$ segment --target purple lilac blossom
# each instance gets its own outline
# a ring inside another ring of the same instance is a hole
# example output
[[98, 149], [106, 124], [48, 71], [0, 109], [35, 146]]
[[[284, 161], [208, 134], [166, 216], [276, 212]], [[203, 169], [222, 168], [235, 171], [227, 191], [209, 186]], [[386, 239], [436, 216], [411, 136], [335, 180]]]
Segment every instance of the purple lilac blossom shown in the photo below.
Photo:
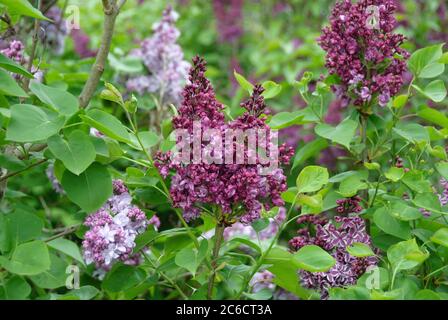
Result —
[[73, 41], [74, 47], [74, 49], [77, 55], [81, 58], [88, 58], [96, 56], [96, 52], [91, 49], [90, 49], [89, 45], [90, 41], [90, 37], [80, 29], [73, 29], [70, 34]]
[[53, 21], [42, 21], [41, 25], [43, 41], [56, 55], [61, 55], [64, 53], [65, 43], [65, 39], [68, 34], [68, 32], [65, 21], [63, 18], [63, 14], [61, 10], [57, 6], [53, 6], [46, 12], [45, 16]]
[[22, 42], [17, 40], [12, 40], [7, 46], [5, 49], [0, 50], [0, 53], [13, 60], [20, 64], [23, 63], [24, 59], [24, 46]]
[[277, 215], [273, 218], [269, 218], [269, 225], [265, 229], [261, 230], [258, 234], [252, 226], [243, 224], [239, 222], [234, 223], [232, 226], [225, 228], [224, 233], [224, 238], [226, 241], [231, 239], [235, 237], [246, 237], [252, 240], [258, 240], [256, 239], [265, 240], [272, 239], [278, 232], [281, 225], [286, 218], [286, 210], [284, 207], [280, 207]]
[[161, 105], [172, 103], [177, 106], [180, 102], [181, 98], [182, 86], [186, 79], [188, 72], [189, 64], [184, 59], [184, 55], [182, 49], [176, 42], [180, 34], [179, 30], [175, 27], [175, 22], [178, 18], [178, 14], [169, 6], [163, 11], [163, 17], [161, 21], [153, 25], [153, 36], [142, 41], [141, 47], [132, 51], [131, 55], [141, 58], [149, 74], [128, 79], [126, 86], [129, 91], [134, 91], [141, 95], [148, 93], [159, 93], [162, 101], [160, 101]]
[[65, 194], [65, 192], [62, 187], [62, 186], [56, 176], [54, 170], [54, 164], [52, 163], [50, 164], [49, 164], [46, 170], [46, 173], [47, 177], [51, 184], [55, 192], [61, 194]]
[[243, 0], [213, 0], [213, 7], [215, 15], [218, 34], [221, 42], [234, 43], [242, 36], [243, 32], [242, 20], [243, 18], [242, 12], [243, 6]]
[[157, 216], [153, 216], [149, 221], [141, 209], [131, 203], [132, 199], [127, 188], [121, 180], [113, 180], [113, 196], [96, 212], [88, 216], [83, 224], [89, 228], [84, 237], [83, 246], [83, 254], [86, 264], [94, 263], [97, 269], [95, 275], [101, 277], [118, 261], [131, 265], [140, 264], [141, 258], [139, 254], [132, 254], [132, 251], [135, 246], [135, 238], [144, 232], [151, 223], [156, 229], [160, 226], [160, 222]]
[[339, 215], [346, 215], [352, 213], [360, 213], [363, 209], [360, 204], [360, 203], [362, 199], [358, 196], [353, 196], [353, 197], [342, 199], [337, 200], [336, 203], [337, 205], [336, 210]]
[[[326, 66], [331, 74], [335, 74], [339, 76], [341, 84], [334, 88], [342, 99], [353, 99], [355, 106], [362, 106], [374, 100], [382, 106], [386, 105], [392, 97], [398, 93], [404, 81], [404, 75], [407, 69], [406, 60], [409, 56], [408, 52], [400, 48], [405, 39], [403, 35], [392, 33], [397, 23], [393, 15], [396, 9], [395, 0], [361, 0], [355, 3], [349, 0], [343, 0], [336, 3], [330, 17], [330, 26], [324, 28], [319, 41], [320, 46], [326, 51]], [[368, 9], [371, 6], [376, 6], [379, 10], [379, 18], [378, 29], [367, 24], [372, 14]]]
[[255, 293], [259, 292], [264, 289], [269, 289], [267, 290], [273, 291], [276, 289], [276, 285], [273, 282], [274, 276], [271, 272], [267, 270], [263, 270], [256, 273], [254, 275], [249, 284], [251, 288], [253, 293]]
[[[187, 164], [178, 164], [171, 162], [169, 154], [158, 153], [155, 158], [155, 164], [161, 174], [166, 177], [171, 169], [175, 169], [175, 174], [172, 178], [170, 191], [174, 206], [182, 208], [185, 220], [191, 220], [196, 218], [201, 214], [198, 204], [219, 206], [226, 216], [238, 212], [240, 222], [248, 224], [259, 218], [263, 206], [267, 210], [274, 206], [281, 206], [285, 204], [280, 194], [287, 190], [286, 179], [282, 169], [278, 168], [266, 175], [261, 175], [260, 172], [265, 166], [256, 155], [256, 164], [248, 164], [248, 150], [244, 149], [244, 164], [191, 163]], [[260, 116], [266, 107], [262, 93], [264, 89], [260, 85], [255, 86], [252, 97], [240, 106], [246, 109], [246, 113], [226, 124], [222, 111], [223, 105], [216, 100], [214, 90], [208, 79], [204, 75], [206, 70], [205, 61], [197, 56], [193, 61], [195, 66], [190, 69], [189, 82], [183, 92], [183, 101], [179, 110], [179, 115], [173, 119], [173, 128], [185, 130], [192, 136], [194, 122], [200, 121], [202, 132], [208, 129], [214, 129], [220, 131], [220, 137], [224, 137], [227, 129], [237, 130], [264, 129], [267, 137], [271, 135], [270, 129]], [[278, 149], [278, 159], [270, 159], [278, 164], [284, 164], [288, 163], [293, 154], [293, 150], [282, 145]], [[234, 157], [237, 143], [233, 142], [233, 147], [226, 148], [224, 153]], [[202, 141], [201, 137], [190, 137], [190, 142], [197, 138]], [[202, 143], [201, 151], [205, 148], [206, 144]], [[268, 146], [267, 151], [271, 150], [272, 146]]]
[[363, 219], [355, 215], [344, 217], [336, 216], [333, 222], [318, 216], [307, 215], [299, 218], [297, 222], [303, 226], [298, 232], [298, 236], [290, 240], [289, 244], [292, 250], [296, 251], [307, 245], [316, 245], [327, 251], [331, 255], [335, 258], [336, 262], [334, 266], [327, 272], [311, 272], [303, 270], [299, 270], [299, 276], [302, 284], [305, 288], [319, 290], [322, 299], [328, 299], [328, 290], [333, 287], [345, 287], [356, 284], [357, 280], [369, 267], [377, 265], [378, 259], [374, 256], [362, 258], [353, 257], [347, 252], [346, 248], [356, 242], [372, 245], [371, 240], [365, 229], [365, 223]]

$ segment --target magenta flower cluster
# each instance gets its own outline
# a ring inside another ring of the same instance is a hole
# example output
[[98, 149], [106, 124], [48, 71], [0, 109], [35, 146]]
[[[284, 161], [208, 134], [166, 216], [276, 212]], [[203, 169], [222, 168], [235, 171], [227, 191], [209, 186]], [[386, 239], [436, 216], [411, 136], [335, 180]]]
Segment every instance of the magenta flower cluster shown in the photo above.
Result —
[[0, 53], [9, 58], [17, 62], [18, 63], [22, 63], [24, 58], [23, 54], [24, 52], [24, 46], [22, 42], [17, 40], [12, 40], [9, 44], [7, 48], [0, 50]]
[[217, 31], [218, 31], [221, 42], [233, 43], [241, 37], [243, 33], [243, 25], [242, 27], [243, 16], [242, 12], [243, 8], [243, 0], [213, 0], [213, 7], [215, 15]]
[[307, 215], [299, 218], [297, 222], [303, 226], [298, 232], [299, 236], [292, 239], [289, 243], [291, 248], [295, 251], [307, 245], [315, 245], [319, 246], [333, 256], [336, 261], [335, 265], [327, 272], [311, 272], [303, 270], [299, 270], [299, 276], [302, 284], [305, 288], [314, 289], [319, 291], [323, 299], [328, 298], [328, 289], [335, 287], [344, 287], [356, 284], [357, 280], [368, 268], [377, 264], [378, 259], [374, 256], [363, 258], [354, 257], [349, 254], [346, 248], [354, 243], [363, 243], [371, 246], [371, 240], [366, 231], [364, 219], [354, 215], [345, 217], [335, 216], [334, 221], [330, 221], [325, 218], [311, 215]]
[[134, 91], [142, 95], [145, 93], [158, 93], [161, 98], [160, 104], [171, 103], [177, 105], [180, 103], [182, 88], [187, 76], [189, 65], [184, 59], [183, 52], [181, 48], [176, 42], [180, 34], [179, 30], [175, 27], [175, 23], [178, 18], [178, 14], [169, 6], [163, 11], [163, 16], [161, 21], [153, 25], [153, 36], [142, 41], [141, 46], [130, 54], [141, 58], [149, 74], [132, 78], [127, 81], [127, 90]]
[[[228, 218], [238, 218], [240, 222], [247, 224], [259, 218], [263, 207], [268, 210], [273, 206], [282, 206], [284, 202], [280, 195], [287, 189], [285, 174], [281, 168], [273, 169], [269, 175], [261, 175], [260, 171], [264, 166], [258, 157], [255, 164], [249, 164], [246, 150], [244, 164], [230, 164], [206, 163], [174, 164], [170, 159], [169, 154], [157, 154], [155, 163], [161, 174], [166, 177], [170, 169], [175, 169], [175, 174], [172, 178], [170, 193], [175, 207], [182, 208], [185, 219], [190, 220], [197, 218], [201, 211], [200, 207], [205, 205], [219, 207]], [[183, 101], [179, 111], [179, 115], [173, 119], [173, 125], [175, 129], [184, 129], [193, 135], [193, 125], [194, 121], [200, 121], [203, 130], [212, 129], [221, 131], [220, 137], [224, 137], [227, 129], [264, 129], [268, 138], [271, 130], [260, 116], [266, 106], [262, 94], [263, 90], [262, 86], [255, 86], [252, 97], [241, 106], [246, 109], [246, 113], [231, 122], [226, 122], [222, 112], [223, 106], [216, 100], [214, 90], [208, 79], [205, 78], [206, 65], [203, 59], [197, 57], [193, 59], [194, 65], [190, 70], [189, 81], [183, 92]], [[279, 148], [278, 165], [288, 163], [294, 151], [282, 145]], [[235, 156], [236, 142], [233, 147], [228, 145], [225, 152], [228, 156]], [[190, 137], [192, 141], [199, 137]], [[203, 142], [202, 149], [206, 146]]]
[[[340, 84], [334, 87], [335, 91], [347, 104], [351, 101], [357, 106], [362, 106], [377, 102], [381, 106], [385, 106], [393, 96], [397, 94], [403, 84], [406, 70], [406, 60], [410, 54], [400, 47], [405, 39], [403, 35], [392, 33], [397, 23], [393, 15], [396, 9], [395, 0], [361, 0], [355, 3], [349, 0], [344, 0], [337, 3], [333, 9], [330, 18], [330, 26], [324, 28], [319, 41], [320, 46], [326, 51], [326, 66], [331, 74], [337, 75], [340, 79]], [[379, 13], [375, 18], [375, 11]]]
[[127, 188], [120, 179], [113, 182], [113, 196], [96, 212], [88, 216], [83, 224], [89, 228], [84, 237], [83, 246], [83, 252], [84, 258], [87, 264], [94, 263], [97, 269], [96, 273], [100, 278], [112, 267], [115, 262], [120, 261], [126, 264], [133, 265], [140, 263], [140, 254], [132, 254], [136, 237], [147, 229], [148, 225], [151, 224], [157, 229], [160, 225], [158, 217], [154, 215], [149, 221], [144, 212], [136, 206], [131, 204], [132, 199]]

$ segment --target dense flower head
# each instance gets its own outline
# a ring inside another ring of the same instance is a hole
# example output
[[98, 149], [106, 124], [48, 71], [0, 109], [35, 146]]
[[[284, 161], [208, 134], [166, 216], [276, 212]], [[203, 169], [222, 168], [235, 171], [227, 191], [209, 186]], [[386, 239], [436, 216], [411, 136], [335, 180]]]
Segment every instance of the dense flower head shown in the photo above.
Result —
[[151, 223], [156, 229], [161, 225], [157, 215], [148, 220], [145, 213], [139, 208], [131, 203], [132, 199], [127, 188], [120, 179], [113, 182], [113, 196], [97, 211], [86, 218], [84, 225], [89, 228], [84, 237], [83, 246], [83, 254], [87, 264], [94, 263], [97, 269], [96, 274], [101, 277], [112, 267], [115, 262], [120, 261], [126, 264], [134, 265], [139, 263], [141, 258], [139, 254], [132, 254], [132, 251], [135, 246], [135, 240], [136, 236], [144, 232]]
[[346, 215], [352, 213], [360, 213], [363, 209], [359, 203], [363, 200], [358, 196], [353, 196], [353, 197], [342, 199], [337, 200], [336, 202], [337, 206], [336, 211], [341, 215]]
[[242, 19], [243, 0], [213, 0], [213, 7], [216, 19], [217, 30], [219, 34], [220, 40], [221, 42], [225, 42], [232, 43], [238, 40], [243, 34]]
[[145, 93], [160, 93], [161, 99], [161, 104], [168, 103], [172, 103], [178, 105], [181, 98], [182, 87], [187, 75], [189, 64], [185, 61], [182, 49], [176, 42], [180, 34], [179, 30], [175, 27], [175, 23], [178, 18], [178, 14], [169, 6], [164, 10], [162, 20], [153, 25], [153, 36], [142, 41], [141, 46], [130, 54], [141, 58], [149, 74], [129, 79], [127, 83], [128, 90], [137, 92], [142, 95]]
[[13, 60], [19, 63], [22, 63], [24, 58], [23, 54], [24, 52], [24, 46], [22, 42], [17, 40], [12, 40], [5, 49], [0, 50], [0, 53]]
[[[406, 40], [403, 35], [392, 33], [397, 23], [393, 15], [397, 7], [393, 0], [361, 0], [355, 3], [349, 0], [342, 0], [337, 3], [333, 9], [330, 18], [330, 26], [324, 28], [319, 43], [326, 52], [326, 66], [331, 74], [335, 74], [339, 76], [341, 83], [334, 88], [337, 94], [346, 102], [353, 100], [355, 106], [362, 106], [368, 104], [372, 101], [377, 101], [380, 106], [385, 106], [393, 96], [397, 94], [403, 84], [406, 70], [406, 60], [410, 55], [399, 46]], [[375, 13], [376, 9], [378, 13], [378, 21], [375, 20]]]
[[371, 240], [365, 229], [365, 223], [363, 219], [354, 215], [344, 217], [336, 216], [333, 221], [320, 217], [308, 215], [301, 217], [297, 222], [303, 227], [298, 232], [298, 236], [290, 240], [289, 244], [292, 250], [296, 251], [307, 245], [316, 245], [327, 251], [331, 255], [335, 258], [336, 262], [334, 266], [327, 272], [310, 272], [302, 270], [298, 272], [303, 286], [310, 289], [314, 289], [319, 290], [323, 299], [328, 298], [328, 290], [333, 287], [344, 287], [355, 284], [358, 278], [370, 267], [376, 265], [378, 261], [376, 257], [359, 258], [352, 256], [347, 252], [346, 248], [354, 243], [363, 243], [371, 246]]
[[[171, 185], [171, 195], [174, 205], [183, 209], [185, 220], [192, 220], [200, 215], [200, 205], [216, 205], [226, 214], [238, 214], [240, 222], [247, 224], [259, 218], [263, 207], [268, 210], [273, 206], [282, 206], [284, 202], [280, 195], [287, 189], [285, 176], [278, 166], [265, 176], [260, 172], [267, 167], [260, 157], [244, 147], [243, 162], [232, 161], [224, 164], [224, 161], [174, 164], [169, 154], [158, 153], [155, 164], [163, 176], [167, 176], [171, 168], [175, 170]], [[173, 127], [188, 132], [190, 136], [184, 141], [179, 141], [184, 144], [193, 144], [197, 140], [202, 154], [207, 147], [219, 142], [224, 146], [226, 141], [215, 141], [222, 139], [231, 131], [254, 129], [263, 129], [267, 137], [271, 137], [271, 132], [264, 119], [259, 116], [265, 107], [264, 99], [261, 94], [264, 89], [260, 86], [256, 86], [250, 99], [242, 105], [246, 108], [247, 112], [231, 122], [226, 122], [222, 112], [223, 106], [216, 99], [212, 85], [204, 75], [207, 67], [203, 59], [197, 57], [192, 60], [194, 65], [190, 70], [188, 83], [183, 92], [183, 101], [179, 110], [179, 115], [173, 119]], [[244, 143], [239, 142], [232, 139], [221, 154], [216, 156], [221, 160], [225, 157], [232, 160], [236, 159], [235, 151]], [[288, 163], [293, 153], [292, 149], [283, 145], [278, 148], [278, 157], [272, 161], [277, 165]], [[205, 142], [200, 131], [198, 137], [194, 129], [195, 124], [199, 123], [203, 132], [211, 129], [215, 130], [215, 138]], [[267, 151], [272, 151], [274, 147], [270, 141], [266, 147]], [[251, 165], [248, 159], [253, 155], [255, 159]], [[260, 136], [255, 137], [260, 142]]]

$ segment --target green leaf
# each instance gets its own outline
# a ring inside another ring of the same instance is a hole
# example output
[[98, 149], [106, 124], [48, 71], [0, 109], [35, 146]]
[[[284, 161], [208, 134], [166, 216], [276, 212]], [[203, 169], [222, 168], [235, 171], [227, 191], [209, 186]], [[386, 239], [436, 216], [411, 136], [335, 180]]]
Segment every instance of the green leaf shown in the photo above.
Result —
[[408, 64], [409, 68], [414, 75], [421, 78], [432, 78], [437, 76], [444, 72], [442, 68], [441, 69], [441, 64], [438, 60], [442, 57], [444, 44], [439, 44], [428, 47], [420, 49], [414, 52], [410, 58]]
[[328, 183], [329, 175], [328, 171], [326, 168], [318, 166], [308, 166], [303, 169], [298, 176], [296, 182], [297, 188], [300, 193], [313, 192], [320, 190], [324, 185]]
[[396, 244], [391, 246], [387, 251], [387, 256], [389, 261], [396, 270], [408, 270], [413, 268], [417, 266], [427, 259], [429, 255], [427, 252], [423, 252], [416, 243], [416, 239], [413, 238], [407, 241], [400, 242]]
[[403, 168], [393, 167], [392, 167], [386, 172], [385, 173], [385, 177], [389, 180], [394, 181], [392, 182], [397, 182], [402, 179], [403, 175], [404, 177], [405, 172]]
[[25, 92], [17, 83], [7, 72], [2, 69], [0, 69], [0, 93], [4, 95], [10, 96], [23, 97], [28, 97], [28, 96]]
[[13, 276], [6, 281], [3, 286], [4, 290], [3, 295], [1, 293], [1, 286], [0, 289], [0, 298], [8, 300], [22, 300], [27, 298], [31, 292], [31, 287], [22, 277], [18, 276]]
[[375, 255], [371, 248], [367, 244], [363, 243], [356, 242], [346, 248], [348, 253], [351, 255], [355, 257], [361, 257], [361, 258]]
[[119, 292], [124, 291], [133, 287], [144, 281], [146, 277], [146, 272], [140, 268], [134, 266], [124, 265], [120, 265], [117, 267], [112, 269], [106, 276], [101, 286], [106, 290], [110, 292]]
[[13, 60], [8, 58], [2, 54], [0, 52], [0, 67], [4, 68], [4, 69], [14, 73], [19, 74], [31, 79], [35, 77], [25, 68], [24, 67]]
[[428, 144], [430, 140], [428, 131], [422, 126], [416, 123], [400, 123], [396, 128], [392, 128], [394, 132], [402, 137], [412, 143], [417, 144], [420, 142], [428, 142]]
[[436, 213], [441, 212], [442, 208], [441, 207], [440, 201], [437, 195], [431, 192], [429, 193], [425, 193], [417, 194], [413, 201], [414, 205], [418, 206], [417, 207], [425, 209]]
[[276, 114], [270, 119], [270, 120], [268, 124], [272, 129], [280, 130], [281, 129], [289, 127], [294, 125], [301, 124], [304, 116], [301, 112], [280, 112]]
[[282, 88], [282, 86], [272, 81], [266, 81], [262, 83], [262, 86], [265, 90], [262, 94], [265, 100], [270, 99], [275, 97], [281, 92]]
[[98, 109], [93, 109], [88, 111], [86, 115], [82, 115], [80, 116], [84, 121], [87, 124], [95, 128], [104, 134], [116, 140], [127, 143], [132, 143], [130, 136], [126, 127], [115, 117], [105, 112]]
[[60, 258], [54, 254], [50, 254], [50, 258], [51, 264], [50, 269], [36, 275], [29, 277], [38, 287], [48, 289], [55, 289], [64, 286], [66, 282], [67, 276], [66, 272], [67, 264]]
[[44, 140], [57, 133], [61, 129], [64, 124], [65, 119], [54, 112], [31, 105], [23, 104], [11, 106], [11, 119], [7, 128], [6, 139], [11, 141], [20, 142], [34, 142]]
[[412, 190], [418, 193], [424, 193], [431, 192], [432, 188], [430, 182], [426, 180], [421, 172], [413, 170], [413, 171], [406, 172], [404, 176], [401, 181], [408, 187]]
[[[160, 141], [160, 137], [155, 133], [151, 131], [143, 131], [138, 133], [140, 139], [145, 149], [147, 150], [154, 146], [156, 146], [159, 142]], [[131, 139], [133, 143], [138, 150], [141, 150], [141, 147], [136, 137], [132, 135]]]
[[435, 109], [424, 106], [424, 107], [420, 109], [417, 113], [417, 115], [421, 118], [431, 122], [445, 128], [448, 128], [448, 117], [447, 117], [441, 112]]
[[439, 294], [431, 290], [427, 289], [423, 289], [423, 290], [418, 291], [415, 296], [415, 299], [418, 300], [441, 300]]
[[350, 119], [346, 119], [337, 126], [333, 127], [327, 124], [318, 124], [315, 128], [315, 133], [320, 136], [327, 139], [344, 146], [348, 149], [350, 149], [350, 144], [355, 134], [358, 124], [356, 121]]
[[411, 238], [411, 230], [408, 222], [401, 221], [395, 218], [390, 214], [389, 215], [388, 209], [383, 207], [376, 210], [373, 217], [373, 220], [376, 226], [386, 233], [402, 239], [407, 239]]
[[8, 9], [9, 13], [12, 15], [23, 15], [43, 20], [52, 21], [46, 17], [37, 9], [32, 6], [28, 1], [29, 0], [0, 0], [0, 4], [4, 4]]
[[358, 192], [359, 190], [363, 190], [367, 188], [369, 186], [364, 182], [367, 178], [362, 174], [358, 172], [357, 174], [351, 175], [346, 178], [340, 183], [339, 190], [338, 190], [341, 195], [348, 198], [349, 197], [355, 196]]
[[81, 255], [80, 250], [77, 244], [67, 239], [61, 238], [57, 238], [47, 243], [48, 246], [70, 257], [71, 257], [84, 266], [85, 265], [84, 260]]
[[67, 116], [71, 116], [78, 111], [78, 99], [74, 96], [68, 92], [57, 88], [50, 87], [33, 80], [30, 84], [30, 89], [39, 99], [39, 100], [48, 105], [60, 113]]
[[321, 194], [318, 194], [311, 196], [300, 194], [297, 199], [297, 203], [301, 204], [302, 206], [306, 206], [313, 209], [316, 209], [317, 213], [320, 213], [321, 210], [323, 205], [323, 199]]
[[335, 259], [324, 250], [318, 246], [314, 245], [308, 245], [301, 248], [298, 252], [294, 254], [294, 259], [298, 264], [301, 269], [312, 272], [325, 272], [331, 269], [335, 264]]
[[395, 98], [394, 99], [392, 104], [394, 108], [400, 109], [401, 108], [405, 106], [409, 98], [408, 95], [400, 95]]
[[443, 81], [439, 79], [440, 80], [435, 80], [430, 83], [423, 89], [415, 85], [412, 86], [421, 94], [427, 98], [433, 100], [431, 101], [438, 102], [438, 103], [443, 101], [447, 95], [447, 91], [445, 85]]
[[14, 244], [19, 244], [31, 240], [35, 239], [41, 235], [43, 224], [42, 220], [34, 214], [28, 212], [22, 211], [16, 211], [11, 214], [7, 215], [9, 233], [10, 239]]
[[35, 275], [44, 272], [50, 268], [50, 259], [48, 249], [46, 245], [43, 241], [35, 241], [31, 242], [18, 245], [12, 255], [10, 260], [0, 255], [0, 265], [11, 273], [22, 275]]
[[265, 288], [261, 290], [256, 292], [257, 293], [244, 293], [244, 297], [245, 296], [251, 300], [268, 300], [272, 297], [273, 291], [267, 288]]
[[234, 75], [237, 81], [243, 89], [249, 92], [249, 94], [251, 94], [254, 86], [245, 78], [234, 70]]
[[430, 239], [432, 242], [436, 243], [445, 247], [448, 247], [448, 228], [442, 228], [437, 231], [434, 234]]
[[175, 264], [178, 266], [186, 269], [194, 275], [195, 275], [197, 269], [206, 256], [208, 249], [208, 240], [203, 240], [200, 244], [199, 250], [191, 248], [185, 248], [181, 250], [176, 254], [175, 259]]
[[293, 163], [292, 170], [303, 163], [310, 158], [318, 154], [322, 150], [328, 147], [328, 143], [325, 139], [319, 138], [309, 143], [306, 143], [303, 147], [299, 148], [298, 152], [297, 152]]
[[60, 135], [54, 135], [48, 139], [48, 145], [50, 150], [56, 158], [62, 161], [65, 167], [73, 173], [77, 175], [83, 172], [95, 161], [96, 155], [96, 150], [88, 135], [80, 130], [76, 130], [71, 132], [66, 141]]
[[112, 194], [112, 180], [106, 166], [101, 165], [97, 163], [93, 163], [89, 168], [78, 176], [66, 170], [63, 175], [61, 183], [69, 199], [82, 208], [85, 212], [90, 213], [100, 208]]
[[408, 206], [405, 201], [396, 201], [392, 203], [389, 213], [390, 214], [394, 217], [402, 221], [410, 221], [418, 219], [422, 217], [422, 213], [417, 209], [413, 207]]
[[446, 179], [448, 179], [448, 162], [440, 162], [435, 165], [435, 166], [440, 175], [444, 177]]

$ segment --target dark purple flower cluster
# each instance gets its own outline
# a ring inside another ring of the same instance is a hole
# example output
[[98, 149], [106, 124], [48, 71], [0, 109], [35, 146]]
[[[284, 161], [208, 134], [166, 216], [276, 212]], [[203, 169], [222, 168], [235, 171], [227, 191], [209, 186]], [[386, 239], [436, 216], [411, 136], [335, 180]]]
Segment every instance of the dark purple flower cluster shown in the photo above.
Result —
[[242, 20], [243, 16], [242, 14], [243, 6], [243, 0], [213, 0], [213, 6], [216, 19], [217, 28], [221, 41], [224, 42], [232, 43], [238, 40], [242, 36], [243, 32]]
[[96, 275], [101, 278], [112, 267], [115, 262], [120, 261], [126, 264], [133, 265], [138, 264], [141, 259], [140, 254], [132, 255], [132, 251], [135, 246], [135, 240], [136, 236], [144, 232], [149, 224], [153, 224], [156, 229], [160, 226], [160, 221], [155, 215], [149, 220], [141, 209], [131, 204], [132, 199], [126, 186], [119, 180], [113, 181], [113, 195], [102, 208], [87, 217], [84, 223], [89, 229], [84, 236], [83, 247], [84, 258], [87, 264], [94, 263], [97, 268]]
[[[393, 33], [396, 23], [393, 15], [396, 9], [395, 0], [361, 0], [355, 4], [349, 0], [344, 0], [337, 3], [333, 9], [330, 18], [330, 26], [324, 28], [318, 44], [327, 52], [326, 61], [326, 66], [331, 74], [337, 74], [342, 82], [334, 88], [337, 94], [346, 101], [353, 100], [356, 106], [368, 105], [373, 101], [378, 101], [380, 106], [385, 106], [393, 96], [397, 94], [403, 84], [406, 70], [406, 60], [409, 56], [408, 52], [400, 48], [405, 39], [403, 35]], [[375, 11], [379, 13], [375, 18]]]
[[[183, 209], [186, 221], [199, 217], [201, 205], [218, 206], [229, 219], [238, 218], [240, 222], [247, 224], [259, 218], [263, 207], [268, 210], [273, 206], [282, 206], [284, 202], [280, 194], [287, 189], [285, 174], [277, 165], [286, 164], [292, 156], [293, 150], [282, 145], [278, 149], [278, 158], [269, 160], [276, 161], [277, 167], [265, 175], [259, 173], [266, 165], [257, 154], [253, 165], [248, 160], [251, 151], [244, 148], [244, 160], [241, 165], [236, 161], [224, 164], [223, 158], [236, 160], [235, 152], [241, 145], [232, 140], [219, 157], [219, 161], [182, 164], [174, 164], [169, 154], [157, 154], [155, 164], [161, 174], [166, 177], [170, 169], [175, 169], [170, 190], [174, 205]], [[263, 89], [260, 85], [255, 87], [251, 98], [241, 105], [248, 111], [236, 119], [227, 123], [222, 112], [223, 106], [216, 100], [214, 90], [208, 79], [205, 78], [206, 65], [203, 59], [196, 56], [193, 60], [194, 66], [190, 69], [189, 82], [183, 92], [183, 101], [179, 110], [179, 115], [173, 119], [173, 128], [185, 130], [191, 135], [188, 143], [200, 141], [202, 155], [210, 144], [204, 142], [203, 136], [196, 136], [193, 129], [195, 123], [199, 122], [203, 132], [210, 129], [216, 130], [218, 139], [225, 137], [228, 130], [234, 130], [263, 129], [267, 137], [271, 137], [271, 130], [260, 116], [266, 106], [262, 95]], [[272, 146], [268, 142], [267, 151], [272, 150]], [[226, 141], [221, 141], [224, 146]]]
[[12, 40], [9, 44], [5, 49], [0, 50], [0, 53], [13, 60], [17, 62], [18, 63], [22, 63], [24, 58], [23, 54], [24, 52], [24, 46], [22, 42], [17, 40]]
[[296, 251], [307, 245], [317, 245], [333, 256], [336, 261], [335, 265], [327, 272], [310, 272], [303, 270], [298, 271], [303, 286], [310, 289], [315, 289], [320, 291], [322, 299], [328, 298], [328, 290], [333, 287], [344, 287], [356, 284], [357, 279], [370, 267], [377, 265], [378, 259], [374, 256], [363, 258], [354, 257], [349, 254], [346, 248], [354, 243], [363, 243], [371, 246], [371, 240], [365, 229], [365, 223], [363, 219], [357, 216], [352, 216], [344, 217], [336, 216], [333, 222], [317, 216], [308, 215], [299, 218], [297, 222], [303, 226], [298, 232], [299, 236], [291, 239], [289, 243], [292, 250]]
[[363, 209], [359, 203], [363, 200], [358, 196], [353, 196], [353, 197], [342, 199], [337, 200], [336, 202], [337, 206], [336, 211], [337, 211], [339, 215], [347, 215], [351, 213], [360, 213]]

